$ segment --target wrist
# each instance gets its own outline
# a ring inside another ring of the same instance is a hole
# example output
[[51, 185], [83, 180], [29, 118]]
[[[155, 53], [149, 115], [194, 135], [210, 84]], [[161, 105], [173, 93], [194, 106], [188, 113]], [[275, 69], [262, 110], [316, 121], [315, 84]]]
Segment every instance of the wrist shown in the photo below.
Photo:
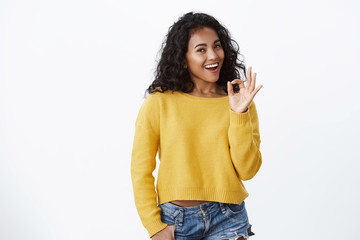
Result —
[[236, 113], [240, 114], [244, 113], [248, 111], [248, 108], [244, 109], [246, 110], [242, 110], [236, 111], [232, 109], [231, 110]]

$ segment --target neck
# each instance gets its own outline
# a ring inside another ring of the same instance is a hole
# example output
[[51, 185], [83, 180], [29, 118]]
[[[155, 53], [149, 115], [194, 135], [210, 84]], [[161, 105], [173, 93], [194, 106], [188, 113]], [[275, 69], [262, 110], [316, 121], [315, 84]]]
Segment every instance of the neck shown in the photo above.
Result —
[[193, 89], [190, 93], [197, 96], [214, 96], [223, 95], [227, 95], [227, 94], [221, 87], [216, 84], [209, 86], [205, 87], [207, 88], [197, 86], [196, 83]]

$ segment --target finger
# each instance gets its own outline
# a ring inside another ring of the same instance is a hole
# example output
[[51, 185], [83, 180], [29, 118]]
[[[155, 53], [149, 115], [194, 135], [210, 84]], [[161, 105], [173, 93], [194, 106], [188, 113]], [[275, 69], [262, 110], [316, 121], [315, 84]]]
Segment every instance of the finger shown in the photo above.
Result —
[[258, 74], [254, 73], [252, 79], [251, 85], [249, 89], [251, 92], [254, 91], [256, 84], [256, 75]]
[[234, 79], [234, 80], [230, 82], [230, 88], [228, 85], [228, 89], [232, 90], [230, 91], [231, 95], [229, 96], [233, 96], [235, 94], [234, 90], [234, 86], [231, 84], [238, 84], [240, 89], [241, 85], [242, 82], [243, 84], [243, 81], [239, 79]]
[[239, 79], [234, 79], [235, 80], [231, 81], [231, 84], [240, 84], [244, 82], [243, 80]]
[[252, 69], [251, 65], [248, 69], [247, 78], [248, 76], [247, 81], [246, 88], [249, 89], [251, 85], [252, 81]]
[[227, 88], [228, 94], [229, 96], [233, 96], [234, 94], [232, 83], [233, 82], [227, 81]]
[[239, 88], [245, 88], [245, 84], [243, 80], [239, 79], [235, 79], [230, 83], [233, 84], [238, 84], [239, 86]]
[[252, 94], [254, 98], [255, 96], [259, 90], [264, 86], [262, 84], [258, 86]]
[[245, 84], [244, 81], [240, 81], [239, 84], [239, 88], [242, 89], [240, 88], [245, 88]]

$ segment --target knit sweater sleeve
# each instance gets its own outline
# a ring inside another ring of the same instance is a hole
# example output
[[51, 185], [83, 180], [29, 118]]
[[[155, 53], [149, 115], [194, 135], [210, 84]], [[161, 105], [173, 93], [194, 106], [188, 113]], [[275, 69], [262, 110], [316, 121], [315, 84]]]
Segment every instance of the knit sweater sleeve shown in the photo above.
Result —
[[157, 205], [157, 195], [155, 190], [153, 172], [156, 167], [156, 157], [160, 140], [159, 113], [159, 104], [156, 98], [153, 94], [149, 94], [143, 103], [139, 111], [135, 124], [135, 132], [131, 160], [131, 175], [133, 187], [135, 203], [137, 210], [143, 225], [147, 230], [150, 237], [165, 228], [168, 224], [162, 223], [160, 215], [161, 210]]
[[249, 180], [254, 177], [260, 168], [262, 161], [262, 156], [260, 150], [260, 143], [259, 124], [257, 112], [256, 107], [254, 102], [252, 101], [249, 106], [247, 111], [243, 113], [237, 113], [229, 109], [230, 117], [230, 123], [228, 131], [228, 135], [230, 151], [230, 155], [234, 166], [239, 178], [242, 180]]

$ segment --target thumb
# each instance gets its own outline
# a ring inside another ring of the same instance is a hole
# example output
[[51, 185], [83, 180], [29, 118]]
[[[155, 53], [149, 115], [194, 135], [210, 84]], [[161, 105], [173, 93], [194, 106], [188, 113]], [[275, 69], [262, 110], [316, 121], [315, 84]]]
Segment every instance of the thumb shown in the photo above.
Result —
[[241, 80], [239, 84], [240, 89], [241, 88], [245, 88], [245, 86], [244, 81]]

